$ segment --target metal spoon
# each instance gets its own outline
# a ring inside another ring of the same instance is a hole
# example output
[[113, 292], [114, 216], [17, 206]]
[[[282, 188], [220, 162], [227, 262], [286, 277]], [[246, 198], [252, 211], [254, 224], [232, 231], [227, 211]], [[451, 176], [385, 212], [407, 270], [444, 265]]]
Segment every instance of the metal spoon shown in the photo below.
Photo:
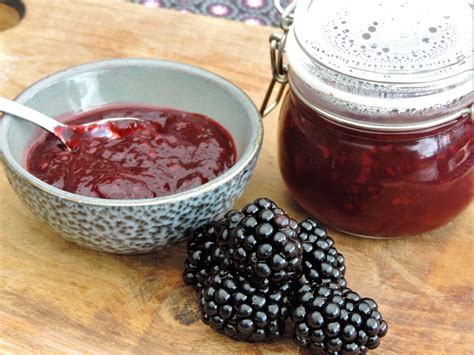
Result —
[[0, 112], [6, 113], [26, 120], [44, 129], [59, 139], [67, 149], [72, 150], [76, 148], [80, 143], [80, 138], [85, 134], [93, 135], [95, 137], [105, 137], [111, 139], [119, 138], [123, 136], [113, 129], [112, 123], [120, 121], [144, 121], [140, 119], [132, 117], [118, 117], [108, 118], [88, 123], [77, 125], [71, 125], [65, 124], [43, 114], [33, 109], [13, 101], [0, 97]]

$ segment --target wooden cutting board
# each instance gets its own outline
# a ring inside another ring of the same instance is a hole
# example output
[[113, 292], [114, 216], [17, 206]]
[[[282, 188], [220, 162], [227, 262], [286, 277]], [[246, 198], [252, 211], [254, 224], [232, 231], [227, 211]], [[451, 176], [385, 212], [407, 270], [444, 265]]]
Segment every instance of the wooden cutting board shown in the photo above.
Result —
[[[201, 322], [192, 290], [184, 286], [181, 277], [186, 245], [180, 243], [160, 252], [139, 256], [116, 256], [90, 251], [65, 241], [36, 220], [16, 197], [2, 170], [0, 177], [0, 268], [1, 275], [0, 304], [0, 352], [5, 353], [87, 353], [91, 352], [110, 353], [228, 354], [232, 353], [263, 354], [305, 352], [292, 344], [289, 330], [283, 340], [268, 344], [250, 344], [233, 341], [216, 333]], [[267, 37], [274, 29], [164, 10], [152, 10], [142, 6], [111, 0], [80, 0], [68, 1], [27, 0], [27, 15], [16, 27], [0, 33], [0, 95], [12, 99], [29, 84], [57, 70], [93, 60], [122, 57], [144, 57], [170, 59], [193, 64], [215, 72], [229, 79], [245, 90], [256, 103], [261, 102], [270, 78]], [[365, 240], [332, 232], [339, 249], [347, 258], [349, 284], [360, 293], [377, 299], [391, 329], [376, 354], [467, 354], [474, 348], [473, 327], [473, 205], [448, 226], [426, 234], [395, 240]], [[276, 159], [276, 133], [277, 111], [265, 119], [265, 140], [257, 169], [237, 207], [262, 195], [274, 199], [297, 219], [306, 216], [288, 194], [280, 177]]]

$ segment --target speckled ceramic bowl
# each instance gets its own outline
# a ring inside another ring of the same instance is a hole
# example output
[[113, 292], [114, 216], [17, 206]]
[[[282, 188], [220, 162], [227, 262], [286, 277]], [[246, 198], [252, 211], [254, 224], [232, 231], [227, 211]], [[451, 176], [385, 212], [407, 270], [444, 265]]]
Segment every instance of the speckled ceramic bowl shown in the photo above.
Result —
[[3, 118], [0, 143], [6, 172], [13, 189], [28, 208], [44, 222], [66, 239], [89, 248], [107, 252], [128, 254], [150, 252], [170, 243], [178, 241], [188, 236], [191, 230], [213, 219], [230, 208], [241, 194], [253, 171], [262, 143], [263, 129], [258, 111], [250, 99], [238, 88], [219, 76], [192, 66], [172, 62], [144, 59], [120, 59], [85, 64], [56, 73], [30, 86], [15, 100], [51, 116], [81, 111], [116, 102], [133, 102], [180, 108], [186, 111], [201, 113], [213, 118], [225, 127], [234, 137], [237, 150], [237, 164], [217, 178], [199, 187], [177, 194], [159, 198], [135, 200], [108, 200], [81, 196], [63, 191], [45, 183], [25, 170], [25, 159], [28, 146], [36, 130], [35, 126], [22, 120], [7, 116]]

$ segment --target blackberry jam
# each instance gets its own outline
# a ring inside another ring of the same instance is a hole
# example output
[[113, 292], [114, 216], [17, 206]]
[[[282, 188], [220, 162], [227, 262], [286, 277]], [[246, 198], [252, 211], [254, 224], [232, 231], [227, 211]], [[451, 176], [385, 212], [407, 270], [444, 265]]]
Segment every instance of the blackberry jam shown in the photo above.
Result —
[[474, 127], [470, 116], [465, 115], [440, 127], [407, 132], [374, 132], [358, 130], [338, 125], [315, 112], [294, 95], [290, 93], [284, 101], [279, 122], [279, 162], [282, 175], [289, 190], [298, 203], [310, 213], [334, 228], [354, 234], [366, 236], [389, 237], [421, 233], [445, 224], [467, 207], [473, 195], [474, 165]]
[[[261, 109], [264, 116], [275, 107], [281, 97], [285, 97], [280, 113], [278, 146], [280, 170], [290, 193], [303, 208], [329, 226], [353, 235], [385, 238], [422, 233], [447, 223], [468, 206], [474, 194], [473, 141], [474, 137], [473, 118], [474, 105], [472, 11], [468, 2], [461, 0], [446, 2], [393, 0], [389, 1], [365, 0], [364, 7], [368, 11], [360, 11], [360, 3], [352, 0], [325, 1], [321, 0], [300, 0], [291, 4], [282, 14], [281, 27], [283, 32], [270, 36], [271, 59], [273, 79]], [[280, 84], [276, 100], [270, 103], [270, 99]], [[287, 96], [282, 95], [288, 82], [290, 87]]]
[[68, 122], [74, 124], [93, 122], [112, 117], [132, 117], [141, 118], [140, 122], [127, 121], [111, 124], [111, 129], [119, 136], [113, 139], [94, 136], [93, 132], [77, 131], [77, 148], [73, 151], [64, 149], [55, 136], [42, 134], [33, 143], [27, 157], [27, 170], [45, 182], [62, 190], [90, 197], [109, 199], [141, 199], [165, 196], [181, 192], [204, 184], [225, 172], [235, 164], [236, 154], [234, 140], [228, 131], [217, 122], [206, 116], [174, 109], [137, 104], [115, 104], [84, 112], [71, 118]]

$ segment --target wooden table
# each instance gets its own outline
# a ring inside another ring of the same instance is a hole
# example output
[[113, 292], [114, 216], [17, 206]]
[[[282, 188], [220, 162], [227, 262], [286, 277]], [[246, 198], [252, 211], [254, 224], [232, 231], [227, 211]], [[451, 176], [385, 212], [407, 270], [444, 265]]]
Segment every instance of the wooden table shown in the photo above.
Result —
[[[226, 354], [233, 353], [263, 354], [303, 352], [291, 343], [290, 331], [282, 341], [255, 345], [233, 341], [216, 333], [199, 321], [199, 314], [192, 290], [182, 284], [181, 277], [186, 245], [179, 244], [157, 253], [138, 256], [116, 256], [90, 251], [65, 241], [37, 221], [15, 196], [2, 170], [0, 174], [0, 265], [1, 275], [0, 314], [0, 351], [16, 353], [34, 352], [51, 353], [61, 352]], [[122, 57], [145, 57], [171, 59], [197, 65], [226, 77], [244, 89], [256, 103], [261, 103], [270, 75], [267, 38], [274, 28], [253, 27], [240, 23], [163, 10], [153, 10], [137, 5], [110, 0], [65, 1], [27, 0], [27, 16], [14, 28], [0, 33], [0, 95], [12, 99], [29, 84], [53, 72], [73, 65], [100, 59]], [[474, 348], [473, 327], [473, 205], [449, 225], [427, 234], [396, 240], [365, 240], [332, 233], [341, 252], [347, 257], [349, 283], [358, 291], [379, 301], [382, 311], [391, 328], [376, 354], [467, 354]], [[271, 197], [298, 219], [305, 216], [286, 191], [279, 174], [276, 159], [276, 132], [277, 112], [265, 118], [265, 141], [256, 171], [237, 207], [261, 195]]]

